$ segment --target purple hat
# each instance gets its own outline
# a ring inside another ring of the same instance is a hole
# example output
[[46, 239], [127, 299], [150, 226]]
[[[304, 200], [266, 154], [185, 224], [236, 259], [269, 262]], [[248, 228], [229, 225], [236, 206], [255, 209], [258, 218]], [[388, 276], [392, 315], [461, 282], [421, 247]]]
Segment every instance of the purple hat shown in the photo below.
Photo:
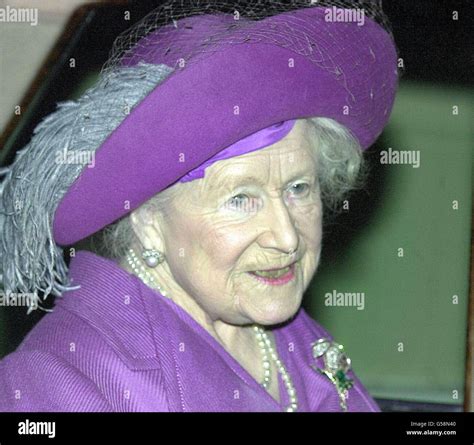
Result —
[[346, 126], [365, 150], [377, 139], [387, 122], [393, 105], [398, 80], [396, 47], [390, 34], [372, 18], [366, 17], [362, 25], [354, 21], [338, 21], [333, 9], [332, 20], [326, 7], [307, 6], [257, 20], [237, 19], [233, 14], [210, 14], [185, 17], [149, 33], [120, 58], [119, 66], [132, 66], [141, 62], [167, 65], [175, 70], [138, 104], [95, 152], [95, 168], [85, 168], [65, 194], [55, 212], [53, 222], [53, 236], [58, 245], [70, 245], [94, 233], [134, 209], [167, 187], [190, 174], [223, 150], [260, 131], [286, 121], [315, 116], [331, 118]]

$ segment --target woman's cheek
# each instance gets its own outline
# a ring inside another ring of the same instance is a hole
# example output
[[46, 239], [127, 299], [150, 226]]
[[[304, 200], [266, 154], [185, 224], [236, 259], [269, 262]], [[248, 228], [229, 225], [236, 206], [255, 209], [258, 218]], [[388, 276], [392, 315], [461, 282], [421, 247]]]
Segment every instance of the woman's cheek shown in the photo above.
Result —
[[298, 231], [305, 239], [307, 244], [315, 244], [319, 243], [321, 237], [322, 227], [322, 214], [320, 206], [315, 205], [309, 206], [303, 211], [299, 211], [294, 213], [294, 219], [296, 227]]
[[199, 235], [201, 246], [206, 253], [216, 265], [217, 268], [226, 270], [234, 268], [242, 254], [248, 246], [250, 241], [249, 233], [249, 229], [233, 222], [223, 220], [217, 221], [215, 220], [206, 225]]

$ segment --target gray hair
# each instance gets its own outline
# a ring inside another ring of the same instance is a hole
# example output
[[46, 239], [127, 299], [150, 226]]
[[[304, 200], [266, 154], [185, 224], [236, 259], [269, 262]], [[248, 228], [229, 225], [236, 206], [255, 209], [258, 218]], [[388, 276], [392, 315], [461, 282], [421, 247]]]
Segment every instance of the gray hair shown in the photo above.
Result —
[[[41, 306], [38, 293], [43, 293], [45, 300], [49, 293], [59, 297], [64, 292], [75, 288], [70, 285], [67, 265], [64, 258], [64, 249], [55, 243], [52, 232], [52, 223], [55, 211], [64, 195], [89, 162], [90, 157], [81, 155], [92, 155], [138, 103], [173, 71], [169, 66], [141, 63], [135, 66], [119, 68], [88, 90], [76, 101], [68, 101], [58, 104], [57, 110], [45, 118], [36, 128], [30, 142], [17, 153], [14, 163], [9, 167], [0, 169], [0, 175], [6, 175], [0, 186], [0, 277], [5, 293], [18, 292], [32, 294], [33, 305], [28, 311]], [[358, 186], [363, 162], [362, 152], [357, 141], [346, 128], [331, 119], [317, 117], [308, 119], [314, 129], [314, 140], [320, 140], [317, 151], [320, 168], [319, 173], [322, 198], [327, 207], [334, 210], [347, 192]], [[89, 245], [91, 250], [103, 256], [121, 261], [134, 240], [129, 214], [78, 244]], [[142, 205], [164, 212], [168, 201], [177, 193], [183, 184], [174, 184]], [[59, 154], [65, 152], [77, 155], [78, 162], [58, 162]]]

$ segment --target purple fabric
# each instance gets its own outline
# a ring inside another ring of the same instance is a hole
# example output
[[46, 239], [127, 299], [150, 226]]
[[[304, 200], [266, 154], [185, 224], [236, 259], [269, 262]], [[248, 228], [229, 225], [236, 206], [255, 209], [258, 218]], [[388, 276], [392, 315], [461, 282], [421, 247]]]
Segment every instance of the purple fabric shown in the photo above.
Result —
[[238, 141], [220, 152], [181, 178], [179, 182], [187, 182], [204, 177], [206, 168], [210, 167], [214, 163], [218, 161], [238, 156], [261, 149], [273, 144], [282, 139], [291, 131], [297, 120], [289, 120], [268, 127]]
[[[80, 290], [66, 292], [62, 298], [56, 300], [54, 311], [44, 316], [28, 335], [17, 350], [0, 361], [0, 411], [32, 412], [65, 411], [279, 411], [289, 402], [281, 377], [278, 384], [283, 398], [280, 406], [220, 344], [179, 306], [148, 287], [113, 262], [86, 251], [79, 251], [71, 263], [70, 272], [75, 284], [81, 284]], [[332, 383], [310, 367], [314, 362], [310, 346], [318, 337], [332, 337], [301, 309], [292, 321], [274, 331], [278, 352], [293, 380], [299, 400], [300, 411], [340, 411], [338, 395]], [[349, 372], [356, 384], [349, 392], [348, 411], [379, 411], [378, 407], [354, 374]]]
[[[53, 236], [58, 245], [70, 245], [92, 234], [131, 211], [231, 144], [257, 131], [283, 121], [314, 116], [322, 116], [334, 119], [347, 127], [365, 148], [369, 147], [381, 133], [390, 116], [397, 85], [397, 53], [391, 37], [377, 24], [367, 17], [363, 27], [354, 22], [336, 23], [325, 21], [325, 8], [314, 7], [288, 12], [293, 18], [293, 23], [310, 20], [312, 37], [329, 53], [328, 66], [322, 67], [290, 49], [265, 43], [217, 44], [214, 52], [201, 54], [182, 69], [178, 69], [148, 95], [124, 120], [95, 153], [95, 168], [85, 168], [58, 205], [53, 221]], [[193, 38], [192, 30], [207, 30], [210, 21], [227, 23], [230, 18], [196, 16], [189, 19], [193, 24], [192, 29], [181, 27], [182, 33], [188, 33], [190, 46], [198, 48], [201, 42]], [[265, 32], [281, 14], [248, 25], [254, 32]], [[154, 51], [144, 51], [140, 60], [151, 63], [164, 63], [166, 59], [154, 59]], [[153, 45], [169, 45], [166, 39], [154, 43], [152, 36], [146, 41]], [[167, 57], [175, 62], [179, 55], [171, 53]], [[237, 104], [240, 111], [238, 115], [233, 113]]]

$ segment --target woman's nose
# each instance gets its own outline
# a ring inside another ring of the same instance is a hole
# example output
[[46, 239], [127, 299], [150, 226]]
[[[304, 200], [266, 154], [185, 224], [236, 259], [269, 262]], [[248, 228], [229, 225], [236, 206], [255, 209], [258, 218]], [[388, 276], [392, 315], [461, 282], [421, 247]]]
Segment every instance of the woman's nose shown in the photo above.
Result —
[[298, 248], [299, 239], [295, 224], [291, 214], [282, 199], [273, 199], [267, 205], [266, 211], [263, 212], [262, 229], [262, 233], [259, 239], [259, 245], [263, 248], [272, 248], [277, 249], [284, 253], [296, 252]]

